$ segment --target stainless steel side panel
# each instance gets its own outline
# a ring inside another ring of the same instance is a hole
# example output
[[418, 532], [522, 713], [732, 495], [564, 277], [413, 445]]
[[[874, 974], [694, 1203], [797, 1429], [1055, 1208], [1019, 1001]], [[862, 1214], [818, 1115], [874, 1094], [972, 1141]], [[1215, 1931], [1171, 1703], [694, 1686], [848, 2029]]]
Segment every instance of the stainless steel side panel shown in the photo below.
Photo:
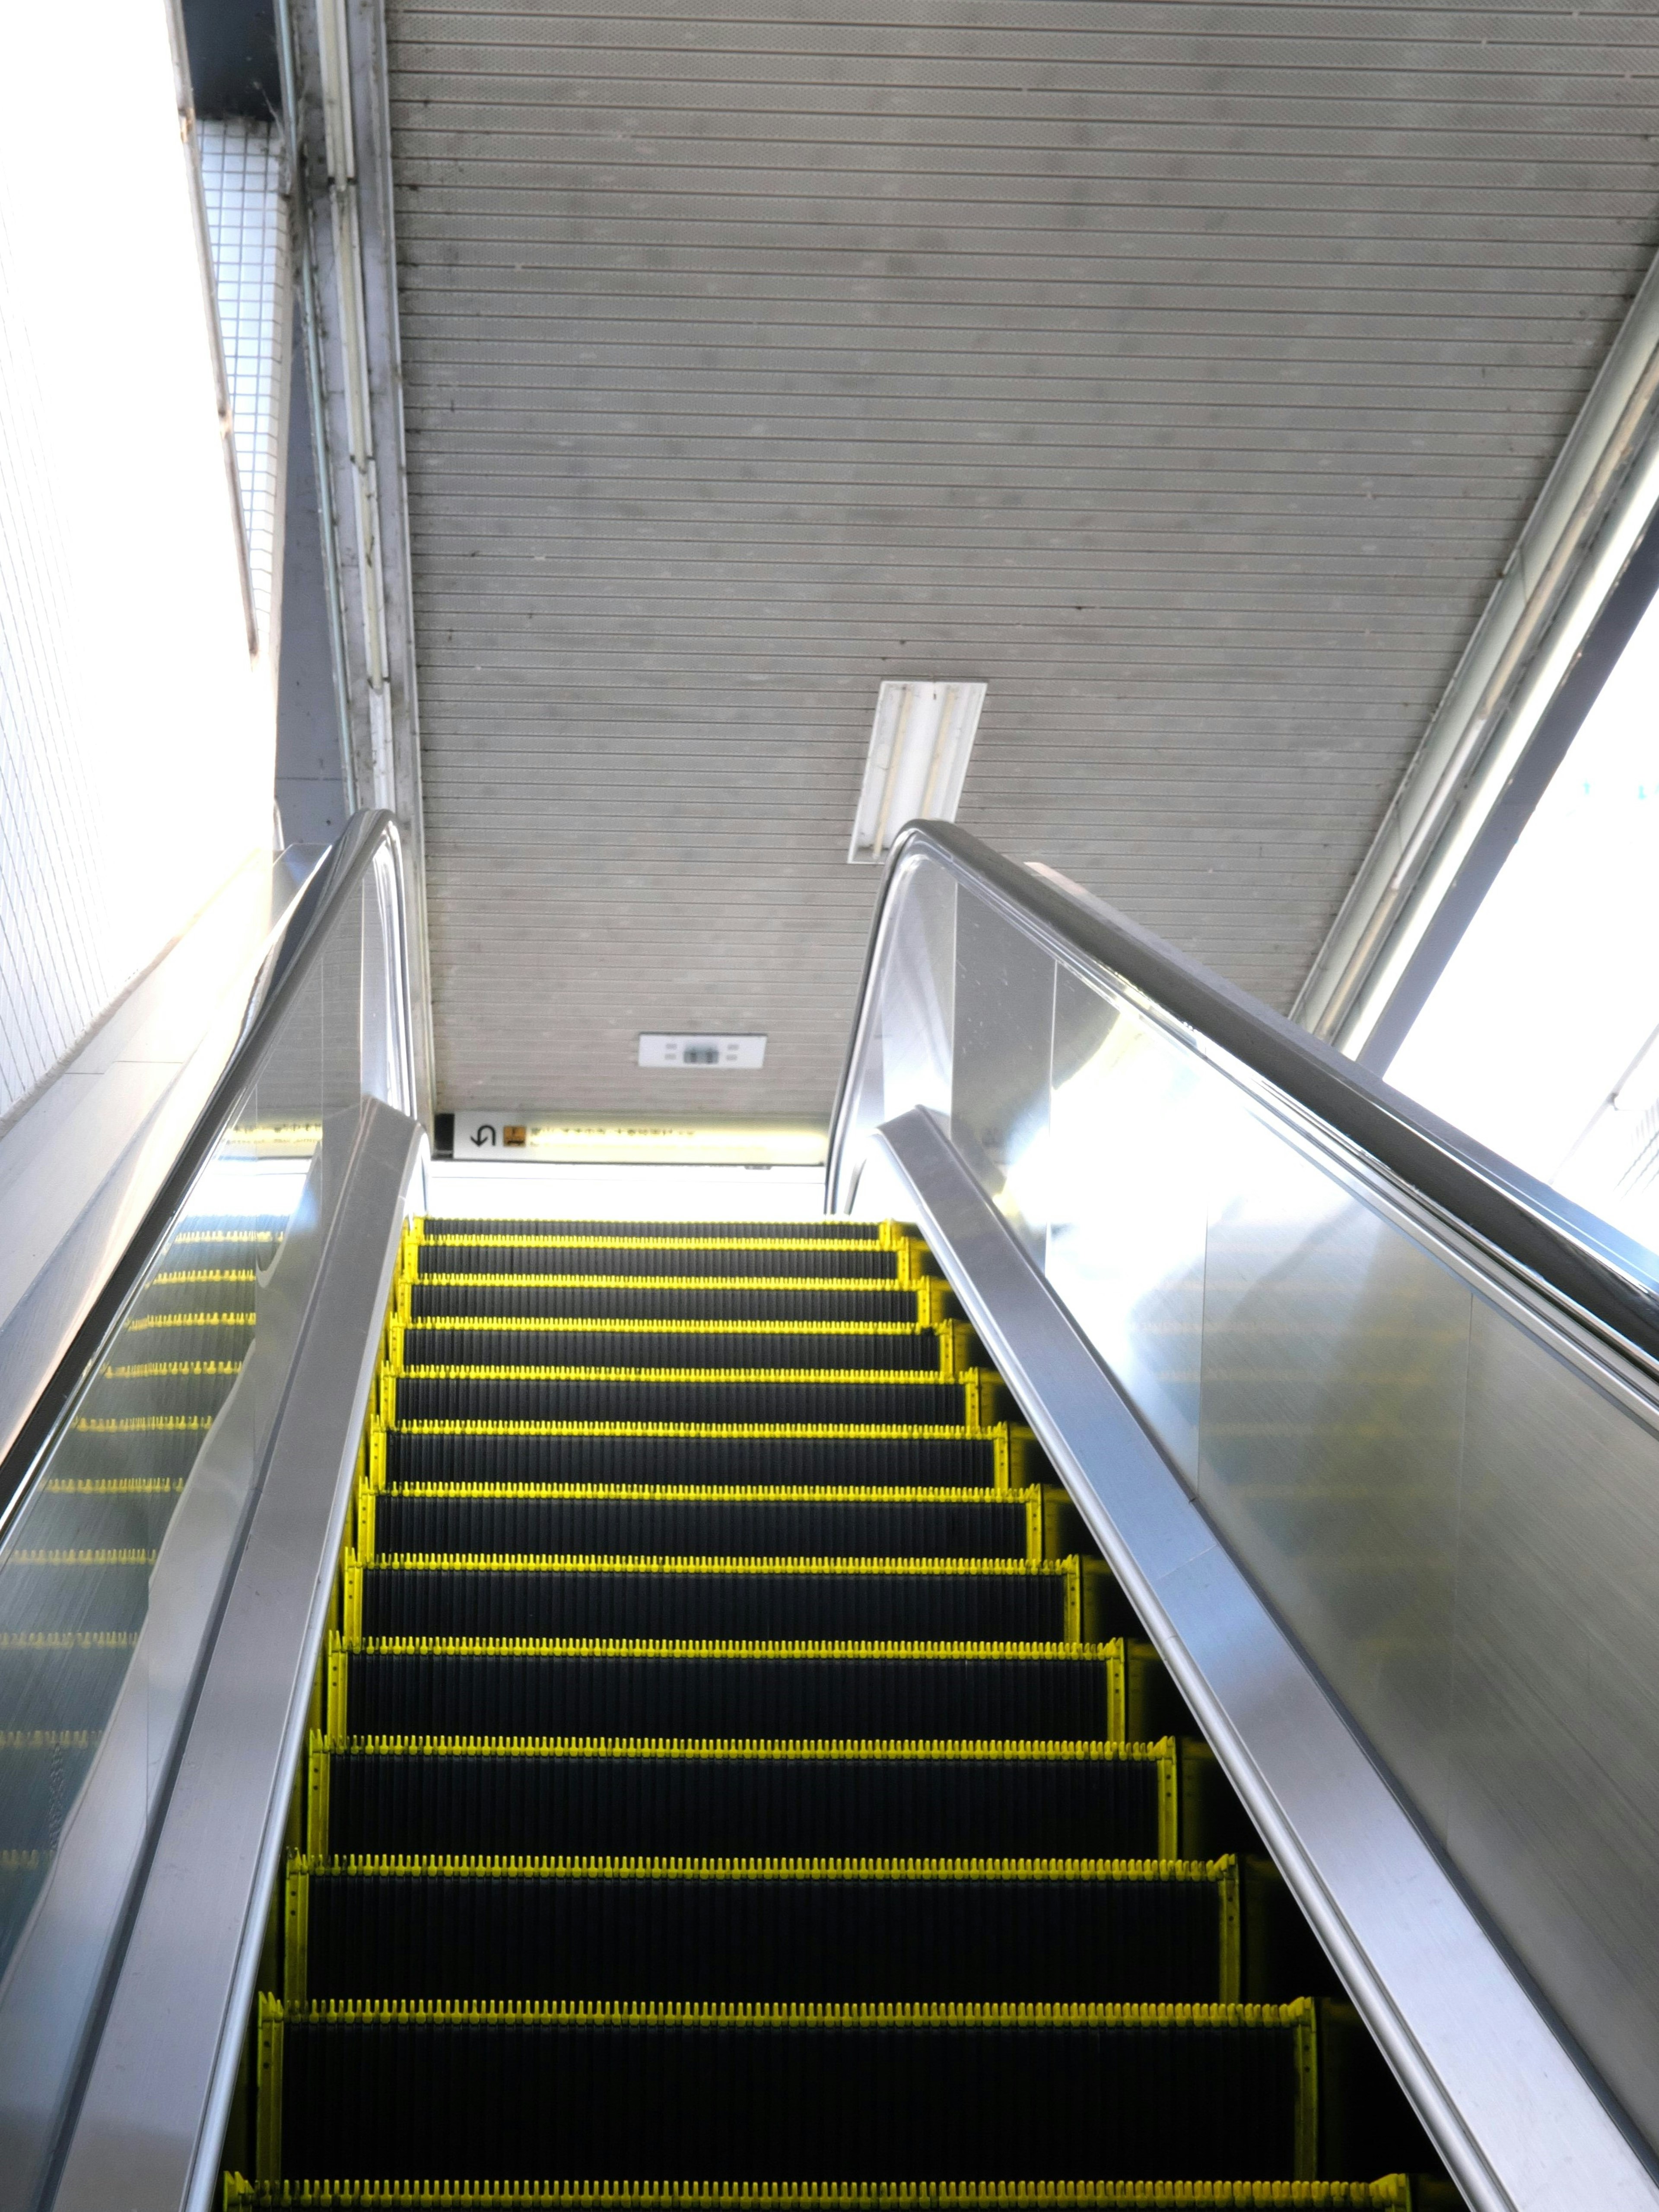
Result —
[[[873, 1142], [888, 1196], [896, 1181], [976, 1328], [1064, 1479], [1330, 1954], [1477, 2212], [1614, 2212], [1659, 2204], [1652, 2176], [1489, 1936], [1335, 1702], [1154, 1444], [1085, 1338], [930, 1115], [915, 1110], [884, 1126]], [[1220, 1310], [1234, 1331], [1223, 1370], [1218, 1442], [1234, 1475], [1218, 1494], [1258, 1552], [1281, 1544], [1298, 1625], [1324, 1610], [1338, 1628], [1418, 1618], [1403, 1553], [1418, 1508], [1388, 1501], [1389, 1482], [1427, 1443], [1422, 1553], [1437, 1557], [1447, 1540], [1433, 1468], [1449, 1400], [1440, 1323], [1457, 1303], [1444, 1285], [1390, 1272], [1334, 1202], [1303, 1221], [1309, 1273], [1297, 1275], [1297, 1252], [1243, 1211], [1235, 1215]], [[1250, 1362], [1243, 1351], [1251, 1285], [1284, 1281], [1313, 1341], [1349, 1341], [1374, 1313], [1388, 1319], [1355, 1386], [1298, 1396], [1288, 1334], [1267, 1329]], [[1511, 1712], [1511, 1789], [1488, 1818], [1528, 1817], [1529, 1851], [1574, 1828], [1572, 1774], [1526, 1767], [1527, 1718]], [[1339, 1474], [1320, 1472], [1319, 1437], [1376, 1449], [1352, 1485], [1362, 1501], [1382, 1491], [1347, 1548], [1331, 1523]], [[1409, 1715], [1432, 1692], [1415, 1665], [1391, 1675], [1386, 1638], [1378, 1649], [1373, 1707]], [[1421, 1378], [1401, 1428], [1375, 1420], [1401, 1369]], [[1559, 1856], [1560, 1903], [1597, 1912], [1568, 1849]], [[1501, 1639], [1520, 1652], [1536, 1624], [1516, 1612]], [[1492, 1502], [1525, 1547], [1545, 1534]], [[1443, 1613], [1444, 1591], [1431, 1589], [1422, 1607]], [[1495, 1658], [1493, 1680], [1507, 1680], [1508, 1656]], [[1396, 1566], [1405, 1596], [1385, 1595]]]
[[286, 1814], [345, 1517], [359, 1437], [420, 1131], [410, 1118], [373, 1099], [363, 1102], [334, 1224], [319, 1266], [248, 1528], [206, 1668], [144, 1889], [114, 1984], [53, 2202], [60, 2212], [167, 2212], [209, 2203], [218, 2185], [217, 2154], [258, 1960], [262, 1910], [277, 1869]]

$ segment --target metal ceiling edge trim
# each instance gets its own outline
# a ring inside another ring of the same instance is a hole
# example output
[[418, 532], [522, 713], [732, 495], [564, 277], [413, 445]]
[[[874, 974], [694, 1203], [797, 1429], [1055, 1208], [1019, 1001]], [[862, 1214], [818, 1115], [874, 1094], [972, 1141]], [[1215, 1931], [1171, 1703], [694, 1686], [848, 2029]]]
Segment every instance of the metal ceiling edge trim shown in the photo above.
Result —
[[1659, 255], [1650, 266], [1291, 1011], [1291, 1019], [1351, 1054], [1361, 1051], [1395, 981], [1434, 917], [1433, 887], [1443, 889], [1496, 804], [1507, 778], [1610, 591], [1655, 502], [1655, 469], [1637, 465], [1652, 453], [1659, 404]]
[[[349, 781], [357, 805], [386, 807], [398, 822], [409, 921], [417, 1116], [429, 1129], [435, 1082], [413, 594], [394, 225], [387, 55], [383, 0], [278, 0], [295, 191], [310, 281], [305, 291], [326, 501], [333, 590], [337, 604]], [[344, 100], [331, 130], [325, 87], [333, 67], [343, 69]]]
[[[1321, 1942], [1474, 2212], [1551, 2212], [1566, 2184], [1601, 2206], [1654, 2206], [1659, 2190], [1648, 2164], [1492, 1937], [1366, 1748], [1358, 1731], [1168, 1466], [1102, 1362], [971, 1177], [933, 1115], [916, 1108], [876, 1130], [873, 1141], [914, 1200], [921, 1232], [1147, 1631]], [[1537, 2116], [1544, 2100], [1568, 2124], [1540, 2129]]]

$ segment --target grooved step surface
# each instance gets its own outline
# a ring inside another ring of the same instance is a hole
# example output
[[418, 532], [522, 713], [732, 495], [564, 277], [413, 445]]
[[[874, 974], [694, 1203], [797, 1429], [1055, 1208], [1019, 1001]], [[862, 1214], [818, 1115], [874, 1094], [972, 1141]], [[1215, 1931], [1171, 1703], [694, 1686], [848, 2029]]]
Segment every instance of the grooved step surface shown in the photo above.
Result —
[[688, 1327], [672, 1331], [595, 1328], [443, 1327], [411, 1322], [403, 1332], [403, 1370], [518, 1365], [533, 1368], [783, 1370], [908, 1370], [937, 1376], [940, 1370], [940, 1339], [934, 1329], [879, 1334], [861, 1330], [778, 1332]]
[[356, 1647], [344, 1656], [349, 1727], [361, 1735], [577, 1734], [581, 1735], [811, 1738], [841, 1733], [856, 1737], [1106, 1740], [1111, 1730], [1109, 1669], [1103, 1653], [1082, 1648], [919, 1647], [707, 1646], [665, 1644], [594, 1650]]
[[406, 1375], [397, 1379], [397, 1412], [399, 1421], [529, 1420], [961, 1427], [968, 1418], [963, 1384], [926, 1380], [878, 1382], [830, 1380], [668, 1380], [650, 1376], [552, 1378], [508, 1375], [484, 1377], [464, 1372], [443, 1376]]
[[327, 1832], [313, 1846], [327, 1853], [749, 1857], [770, 1856], [1150, 1857], [1161, 1854], [1160, 1796], [1170, 1788], [1168, 1753], [1102, 1745], [703, 1744], [686, 1742], [375, 1746], [356, 1740], [329, 1753]]
[[693, 1486], [777, 1484], [867, 1487], [884, 1484], [957, 1487], [992, 1484], [995, 1476], [995, 1448], [991, 1440], [963, 1437], [902, 1437], [855, 1436], [559, 1436], [393, 1430], [386, 1437], [387, 1479], [403, 1482], [639, 1482]]
[[1059, 1641], [1066, 1633], [1066, 1579], [1060, 1567], [1006, 1562], [872, 1562], [867, 1570], [843, 1571], [833, 1562], [756, 1562], [745, 1571], [720, 1561], [681, 1563], [674, 1571], [631, 1561], [483, 1565], [459, 1558], [441, 1563], [383, 1561], [363, 1568], [361, 1633], [367, 1636], [509, 1636], [673, 1638]]
[[501, 1275], [586, 1278], [593, 1277], [827, 1279], [894, 1284], [898, 1279], [898, 1256], [896, 1252], [839, 1246], [658, 1248], [632, 1245], [518, 1244], [428, 1241], [419, 1248], [417, 1278]]
[[410, 1314], [416, 1322], [469, 1316], [511, 1322], [528, 1318], [659, 1321], [679, 1320], [705, 1322], [915, 1325], [919, 1317], [915, 1291], [860, 1285], [745, 1288], [726, 1285], [508, 1284], [417, 1280], [410, 1286]]
[[659, 2007], [648, 2017], [469, 2014], [416, 2017], [307, 2009], [285, 2025], [284, 2151], [298, 2172], [340, 2172], [346, 2163], [386, 2174], [579, 2175], [602, 2166], [622, 2176], [919, 2178], [942, 2172], [1206, 2175], [1221, 2162], [1243, 2178], [1282, 2172], [1295, 2161], [1299, 2085], [1296, 2025], [1267, 2008], [1129, 2008], [1121, 2016], [1046, 2017], [1042, 2008], [968, 2008], [961, 2018], [942, 2006], [871, 2016], [769, 2017], [745, 2008], [679, 2021]]
[[1027, 1558], [1028, 1515], [1024, 1495], [747, 1496], [726, 1492], [702, 1497], [510, 1493], [493, 1496], [463, 1491], [425, 1496], [387, 1489], [375, 1499], [376, 1543], [386, 1553], [519, 1554], [532, 1552], [644, 1557]]
[[1204, 2003], [1219, 1999], [1233, 1871], [1153, 1862], [1123, 1869], [1012, 1864], [852, 1867], [829, 1871], [812, 1863], [663, 1870], [637, 1861], [624, 1868], [571, 1871], [422, 1866], [369, 1870], [330, 1864], [290, 1878], [290, 1897], [301, 1891], [308, 1919], [308, 1997], [383, 1997], [799, 2001], [1124, 2001], [1155, 1987], [1172, 2000]]

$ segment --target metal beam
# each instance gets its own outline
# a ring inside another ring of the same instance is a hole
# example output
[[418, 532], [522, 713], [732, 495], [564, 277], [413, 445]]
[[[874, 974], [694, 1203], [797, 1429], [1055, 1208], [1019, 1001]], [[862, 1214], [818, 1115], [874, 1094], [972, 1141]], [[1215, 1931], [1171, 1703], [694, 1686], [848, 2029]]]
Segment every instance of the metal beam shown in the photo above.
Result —
[[348, 805], [389, 808], [398, 823], [405, 873], [419, 1116], [430, 1126], [434, 1080], [420, 751], [384, 9], [380, 0], [283, 0], [279, 10], [287, 116], [299, 212], [301, 283], [325, 470], [319, 489], [331, 545], [347, 726]]

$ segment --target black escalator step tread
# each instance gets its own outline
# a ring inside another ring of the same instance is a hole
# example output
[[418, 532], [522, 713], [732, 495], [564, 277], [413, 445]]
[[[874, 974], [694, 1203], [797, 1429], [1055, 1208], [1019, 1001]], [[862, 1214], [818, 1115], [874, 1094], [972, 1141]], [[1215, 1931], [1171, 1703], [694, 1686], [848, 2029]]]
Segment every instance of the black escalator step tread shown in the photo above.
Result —
[[830, 1332], [690, 1323], [677, 1328], [627, 1328], [550, 1323], [518, 1328], [477, 1323], [441, 1327], [410, 1322], [401, 1328], [402, 1372], [463, 1368], [682, 1370], [695, 1368], [805, 1370], [908, 1370], [938, 1376], [941, 1370], [941, 1342], [937, 1330], [909, 1328], [879, 1334], [856, 1328]]
[[660, 1376], [483, 1377], [464, 1372], [442, 1377], [407, 1376], [396, 1378], [396, 1417], [398, 1423], [459, 1420], [670, 1423], [690, 1425], [961, 1427], [966, 1421], [966, 1386], [935, 1381], [768, 1380], [665, 1379]]
[[885, 1484], [955, 1488], [992, 1486], [996, 1477], [996, 1444], [993, 1439], [956, 1436], [896, 1438], [888, 1436], [544, 1434], [455, 1430], [392, 1431], [386, 1436], [387, 1478], [398, 1482], [641, 1482], [678, 1486], [769, 1483], [866, 1487]]
[[237, 2175], [227, 2177], [224, 2212], [399, 2212], [417, 2205], [422, 2212], [1413, 2212], [1410, 2178], [1398, 2173], [1374, 2182], [1341, 2181], [999, 2180], [977, 2182], [665, 2182], [391, 2180], [254, 2183]]
[[288, 1997], [700, 2000], [720, 2002], [1214, 2002], [1238, 1996], [1238, 1871], [1232, 1858], [1218, 1861], [618, 1861], [380, 1860], [291, 1863], [287, 1878], [288, 1926], [304, 1932], [292, 1949]]
[[1017, 1559], [1042, 1556], [1042, 1492], [1010, 1492], [780, 1488], [537, 1487], [520, 1485], [495, 1488], [436, 1486], [422, 1491], [389, 1487], [364, 1497], [374, 1516], [374, 1547], [384, 1554], [451, 1553], [459, 1555], [589, 1554], [641, 1558], [690, 1557], [994, 1558]]
[[507, 1322], [538, 1319], [661, 1322], [679, 1320], [712, 1324], [836, 1324], [915, 1326], [918, 1319], [918, 1296], [915, 1291], [878, 1287], [745, 1288], [729, 1285], [574, 1285], [552, 1283], [524, 1285], [417, 1281], [409, 1286], [410, 1317], [416, 1322], [470, 1316]]
[[183, 1482], [192, 1467], [212, 1421], [204, 1413], [184, 1417], [82, 1418], [62, 1437], [53, 1457], [54, 1475], [64, 1481], [129, 1480]]
[[1109, 1740], [1117, 1733], [1113, 1670], [1121, 1680], [1121, 1646], [927, 1644], [427, 1642], [410, 1640], [346, 1646], [334, 1662], [341, 1703], [337, 1717], [331, 1688], [329, 1725], [337, 1735], [459, 1736], [484, 1735], [818, 1738], [840, 1734], [859, 1738]]
[[451, 2171], [477, 2177], [650, 2175], [920, 2179], [945, 2170], [981, 2174], [1203, 2177], [1220, 2166], [1246, 2180], [1312, 2169], [1312, 2008], [1305, 1998], [1291, 2007], [1078, 2006], [750, 2007], [648, 2005], [392, 2007], [347, 2003], [296, 2008], [282, 2027], [283, 2170], [300, 2176], [369, 2170], [394, 2179]]
[[345, 1627], [349, 1636], [509, 1636], [774, 1640], [1077, 1641], [1079, 1574], [1076, 1561], [1033, 1563], [996, 1560], [665, 1560], [532, 1558], [478, 1560], [440, 1557], [390, 1559], [347, 1565]]
[[696, 1283], [720, 1279], [811, 1281], [821, 1279], [847, 1282], [897, 1283], [899, 1255], [895, 1251], [835, 1244], [791, 1247], [524, 1244], [424, 1243], [416, 1249], [416, 1279], [552, 1277], [577, 1279], [617, 1277], [635, 1280], [661, 1278]]
[[307, 1845], [313, 1856], [403, 1855], [543, 1856], [1173, 1857], [1176, 1748], [1080, 1742], [798, 1741], [603, 1739], [353, 1739], [339, 1745], [313, 1740]]
[[422, 1224], [422, 1240], [499, 1237], [558, 1237], [576, 1240], [603, 1238], [624, 1242], [647, 1240], [688, 1245], [707, 1241], [859, 1243], [873, 1243], [878, 1237], [878, 1224], [832, 1217], [799, 1222], [741, 1221], [620, 1221], [428, 1216]]

